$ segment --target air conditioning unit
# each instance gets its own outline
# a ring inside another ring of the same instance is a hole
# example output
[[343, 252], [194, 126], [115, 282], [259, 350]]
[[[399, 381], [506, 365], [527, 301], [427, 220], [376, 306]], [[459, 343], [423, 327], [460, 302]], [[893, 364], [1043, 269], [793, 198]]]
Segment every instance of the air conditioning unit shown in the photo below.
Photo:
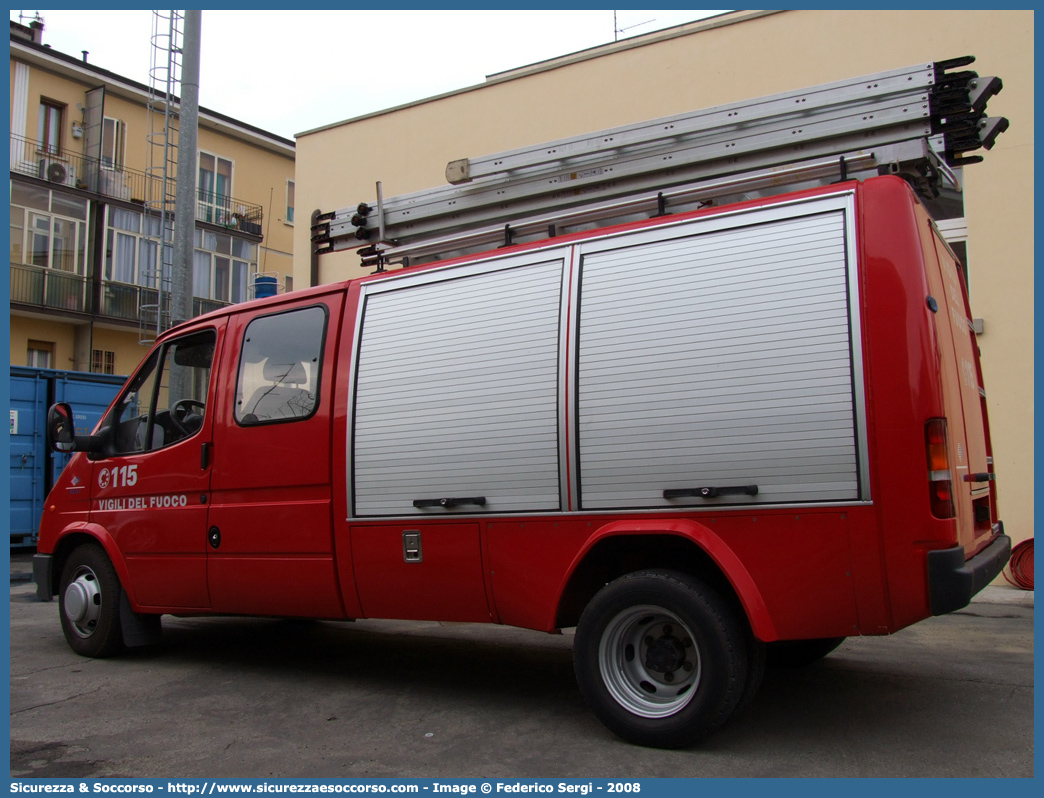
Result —
[[101, 182], [101, 194], [118, 199], [127, 200], [131, 200], [131, 190], [125, 175], [121, 172], [106, 170], [102, 170], [100, 174]]
[[38, 160], [38, 177], [50, 183], [71, 186], [76, 186], [75, 168], [70, 164], [52, 157], [43, 157]]

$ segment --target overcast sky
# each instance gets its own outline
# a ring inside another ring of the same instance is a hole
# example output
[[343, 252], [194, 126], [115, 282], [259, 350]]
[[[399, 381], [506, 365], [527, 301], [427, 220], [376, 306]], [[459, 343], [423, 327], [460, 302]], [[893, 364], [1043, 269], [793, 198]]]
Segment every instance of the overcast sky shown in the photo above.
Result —
[[[431, 11], [414, 9], [405, 11], [203, 11], [202, 19], [200, 105], [290, 139], [299, 132], [485, 81], [485, 76], [613, 41], [614, 17], [612, 10], [534, 11]], [[27, 24], [37, 12], [45, 21], [44, 43], [78, 58], [85, 49], [90, 63], [148, 85], [154, 17], [151, 11], [10, 11], [11, 19]], [[616, 24], [621, 39], [724, 12], [710, 11], [617, 11]]]

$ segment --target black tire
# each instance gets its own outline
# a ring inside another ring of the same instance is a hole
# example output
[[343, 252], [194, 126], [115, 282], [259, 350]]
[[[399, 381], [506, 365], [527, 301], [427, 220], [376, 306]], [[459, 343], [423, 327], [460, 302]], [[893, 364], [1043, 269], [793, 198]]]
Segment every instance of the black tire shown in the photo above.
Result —
[[596, 716], [612, 731], [629, 742], [652, 747], [677, 748], [691, 745], [725, 723], [738, 706], [747, 683], [748, 647], [743, 628], [726, 603], [703, 583], [685, 574], [668, 571], [644, 571], [623, 576], [603, 588], [586, 607], [578, 623], [574, 646], [574, 665], [580, 692]]
[[748, 634], [747, 667], [747, 676], [742, 695], [735, 711], [737, 713], [744, 711], [752, 702], [760, 688], [766, 672], [767, 658], [767, 645], [754, 638], [752, 634]]
[[767, 644], [767, 663], [770, 668], [800, 668], [810, 665], [826, 656], [840, 646], [845, 639], [844, 637], [797, 640], [779, 641]]
[[100, 658], [114, 655], [124, 648], [119, 607], [121, 587], [115, 569], [103, 549], [98, 544], [84, 544], [75, 549], [70, 555], [63, 568], [59, 591], [59, 611], [63, 632], [70, 647], [81, 656]]

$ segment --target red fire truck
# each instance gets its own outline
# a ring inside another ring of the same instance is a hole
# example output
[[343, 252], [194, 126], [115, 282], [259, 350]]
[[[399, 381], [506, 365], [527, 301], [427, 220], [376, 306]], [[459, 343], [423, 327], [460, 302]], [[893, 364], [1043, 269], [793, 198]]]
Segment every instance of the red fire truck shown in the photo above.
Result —
[[800, 658], [821, 657], [848, 635], [882, 635], [963, 606], [1004, 568], [1011, 546], [1000, 522], [981, 371], [961, 265], [907, 179], [887, 174], [721, 204], [417, 264], [232, 306], [186, 322], [162, 334], [91, 436], [74, 436], [69, 406], [52, 407], [48, 428], [55, 447], [77, 452], [47, 499], [34, 566], [39, 597], [57, 597], [64, 636], [77, 653], [98, 658], [159, 639], [161, 615], [239, 614], [327, 619], [403, 619], [506, 624], [549, 632], [575, 627], [575, 669], [580, 690], [601, 721], [626, 740], [663, 747], [688, 745], [721, 725], [756, 692], [769, 650]]

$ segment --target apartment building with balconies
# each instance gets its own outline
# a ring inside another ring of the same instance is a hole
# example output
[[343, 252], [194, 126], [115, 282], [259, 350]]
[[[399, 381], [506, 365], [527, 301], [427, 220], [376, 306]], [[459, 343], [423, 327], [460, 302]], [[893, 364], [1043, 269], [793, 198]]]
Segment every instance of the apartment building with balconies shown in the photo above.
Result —
[[[42, 21], [25, 26], [12, 21], [10, 43], [10, 258], [10, 364], [102, 373], [130, 373], [145, 353], [145, 346], [169, 321], [170, 248], [163, 247], [163, 203], [176, 187], [176, 162], [157, 162], [155, 141], [166, 123], [151, 88], [88, 62], [86, 53], [78, 57], [59, 52], [44, 44]], [[193, 310], [195, 315], [263, 293], [293, 289], [294, 142], [202, 107], [199, 114], [193, 262]], [[174, 203], [167, 203], [168, 220]]]

